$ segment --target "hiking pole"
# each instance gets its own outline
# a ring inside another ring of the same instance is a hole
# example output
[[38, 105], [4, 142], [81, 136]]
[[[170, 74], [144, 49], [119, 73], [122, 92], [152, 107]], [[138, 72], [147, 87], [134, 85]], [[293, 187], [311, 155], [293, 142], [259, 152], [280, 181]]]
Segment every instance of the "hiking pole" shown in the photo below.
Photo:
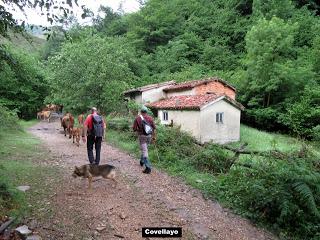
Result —
[[158, 164], [160, 161], [159, 153], [158, 150], [157, 145], [158, 144], [154, 143], [155, 150], [158, 160]]

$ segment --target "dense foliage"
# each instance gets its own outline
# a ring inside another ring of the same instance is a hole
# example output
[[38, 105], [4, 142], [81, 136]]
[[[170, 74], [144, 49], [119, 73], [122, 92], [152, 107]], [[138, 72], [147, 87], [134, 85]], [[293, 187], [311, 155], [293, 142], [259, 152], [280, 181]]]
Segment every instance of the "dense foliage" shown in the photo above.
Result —
[[0, 104], [7, 107], [11, 110], [15, 110], [20, 118], [32, 118], [43, 103], [44, 98], [47, 94], [46, 80], [44, 78], [43, 69], [41, 64], [37, 58], [31, 54], [13, 46], [8, 44], [4, 45], [0, 45]]
[[17, 112], [11, 111], [5, 107], [0, 104], [0, 131], [6, 131], [19, 128], [18, 123], [18, 117], [16, 113]]

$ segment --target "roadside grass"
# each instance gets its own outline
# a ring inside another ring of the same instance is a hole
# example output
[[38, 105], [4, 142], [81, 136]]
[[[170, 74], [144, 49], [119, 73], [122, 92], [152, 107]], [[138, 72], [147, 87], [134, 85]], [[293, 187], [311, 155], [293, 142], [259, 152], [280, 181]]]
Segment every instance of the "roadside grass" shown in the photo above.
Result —
[[[27, 133], [26, 129], [36, 123], [36, 121], [19, 121], [20, 130], [15, 130], [3, 131], [0, 135], [0, 183], [4, 190], [0, 195], [0, 215], [8, 215], [16, 218], [16, 222], [18, 222], [25, 216], [30, 213], [36, 208], [46, 207], [49, 212], [48, 206], [44, 206], [41, 200], [51, 190], [46, 187], [50, 184], [51, 177], [59, 173], [55, 168], [41, 164], [42, 160], [48, 159], [48, 152], [40, 144], [40, 140]], [[15, 188], [20, 185], [29, 185], [31, 189], [24, 193]], [[6, 194], [7, 198], [4, 197]]]

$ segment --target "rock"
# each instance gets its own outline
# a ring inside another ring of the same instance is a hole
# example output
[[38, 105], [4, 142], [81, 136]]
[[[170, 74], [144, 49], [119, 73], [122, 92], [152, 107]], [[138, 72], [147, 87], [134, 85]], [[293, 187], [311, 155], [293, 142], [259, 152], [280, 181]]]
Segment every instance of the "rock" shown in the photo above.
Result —
[[30, 189], [30, 186], [18, 186], [17, 189], [24, 192]]
[[122, 212], [119, 216], [120, 218], [124, 220], [125, 219], [128, 217], [123, 213]]
[[29, 226], [24, 225], [22, 226], [21, 226], [15, 229], [15, 231], [16, 231], [22, 235], [26, 236], [32, 233], [31, 229], [30, 231], [28, 227]]
[[196, 182], [198, 183], [202, 183], [203, 181], [199, 179], [197, 179]]
[[102, 226], [98, 226], [96, 229], [96, 231], [101, 232], [105, 230], [106, 228], [106, 226], [104, 225], [100, 225]]
[[29, 236], [25, 239], [28, 240], [42, 240], [42, 238], [38, 235], [32, 235], [30, 236]]

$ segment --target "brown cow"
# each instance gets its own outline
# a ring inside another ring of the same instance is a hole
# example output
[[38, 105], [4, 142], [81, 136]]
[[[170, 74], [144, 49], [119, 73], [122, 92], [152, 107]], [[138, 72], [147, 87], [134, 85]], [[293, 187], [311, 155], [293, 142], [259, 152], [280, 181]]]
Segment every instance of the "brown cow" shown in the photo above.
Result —
[[80, 114], [78, 117], [78, 122], [80, 126], [83, 126], [84, 120], [84, 114]]
[[52, 111], [42, 111], [42, 114], [41, 115], [43, 120], [48, 120], [48, 122], [50, 122], [51, 112]]
[[78, 127], [79, 128], [74, 128], [70, 131], [72, 131], [73, 143], [75, 143], [74, 139], [75, 140], [76, 139], [77, 146], [79, 147], [80, 143], [80, 139], [82, 131], [82, 128]]
[[37, 119], [41, 120], [42, 118], [42, 110], [41, 112], [37, 112]]
[[64, 129], [64, 133], [66, 137], [66, 129], [68, 133], [69, 135], [70, 140], [72, 136], [72, 130], [74, 126], [74, 118], [71, 113], [67, 113], [61, 120], [61, 125]]

